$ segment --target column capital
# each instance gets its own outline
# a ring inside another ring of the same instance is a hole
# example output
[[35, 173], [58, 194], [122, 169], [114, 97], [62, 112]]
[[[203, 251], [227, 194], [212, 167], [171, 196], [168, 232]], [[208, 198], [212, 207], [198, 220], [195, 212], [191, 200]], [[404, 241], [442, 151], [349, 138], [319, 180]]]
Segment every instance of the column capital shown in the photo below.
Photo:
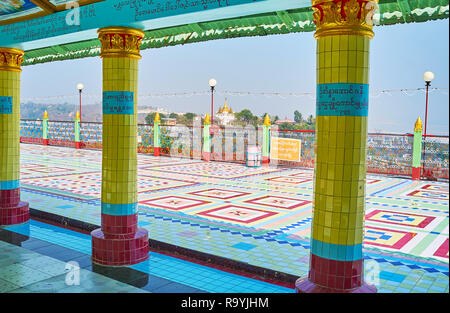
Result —
[[8, 71], [21, 72], [21, 65], [24, 60], [23, 58], [24, 52], [24, 51], [18, 49], [10, 48], [6, 48], [0, 47], [0, 71]]
[[314, 35], [315, 39], [327, 36], [336, 35], [354, 35], [365, 36], [371, 39], [374, 35], [372, 30], [373, 26], [373, 22], [372, 19], [375, 12], [378, 8], [378, 0], [311, 0], [312, 4], [314, 22], [316, 25], [316, 31]]
[[98, 36], [101, 43], [101, 53], [100, 55], [102, 58], [107, 57], [125, 57], [137, 59], [141, 59], [140, 51], [140, 47], [142, 40], [145, 36], [145, 34], [142, 30], [134, 28], [122, 27], [116, 26], [114, 27], [110, 27], [102, 28], [98, 30]]

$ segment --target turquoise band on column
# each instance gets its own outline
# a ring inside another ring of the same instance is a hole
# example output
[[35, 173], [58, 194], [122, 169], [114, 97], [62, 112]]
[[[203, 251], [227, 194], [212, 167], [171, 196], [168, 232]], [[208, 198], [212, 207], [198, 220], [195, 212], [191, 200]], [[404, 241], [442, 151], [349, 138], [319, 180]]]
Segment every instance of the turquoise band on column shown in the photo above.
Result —
[[340, 245], [327, 243], [311, 238], [311, 253], [320, 257], [340, 261], [352, 261], [362, 259], [362, 244], [354, 245]]
[[317, 87], [316, 116], [368, 116], [368, 108], [369, 84], [341, 83], [331, 83], [329, 84], [318, 84]]
[[103, 91], [103, 114], [127, 114], [134, 115], [134, 92], [128, 91]]
[[101, 204], [101, 211], [103, 214], [112, 215], [132, 215], [137, 213], [137, 203], [127, 204], [111, 204], [103, 202]]
[[20, 182], [19, 180], [16, 180], [12, 181], [0, 181], [0, 190], [7, 190], [18, 189], [20, 186]]
[[13, 100], [11, 96], [0, 96], [0, 114], [12, 114], [13, 110]]

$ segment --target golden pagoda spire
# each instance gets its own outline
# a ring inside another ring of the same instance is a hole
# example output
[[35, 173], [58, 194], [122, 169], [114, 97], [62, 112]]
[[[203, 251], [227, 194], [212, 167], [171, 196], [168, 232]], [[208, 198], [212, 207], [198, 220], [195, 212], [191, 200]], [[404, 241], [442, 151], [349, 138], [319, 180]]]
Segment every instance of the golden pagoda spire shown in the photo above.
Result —
[[227, 106], [227, 98], [225, 98], [225, 103], [223, 107], [222, 112], [226, 113], [230, 113], [229, 108]]
[[204, 120], [204, 124], [206, 125], [210, 125], [211, 124], [210, 115], [207, 113], [205, 116]]
[[266, 126], [270, 126], [271, 124], [271, 122], [268, 114], [266, 112], [265, 118], [264, 116], [264, 121], [263, 125]]
[[418, 117], [415, 123], [414, 131], [422, 131], [423, 129], [422, 125], [422, 121], [421, 121], [420, 117]]
[[79, 111], [77, 111], [75, 116], [75, 120], [80, 120], [80, 115]]
[[46, 110], [45, 109], [43, 116], [44, 120], [45, 118], [48, 119], [48, 114]]
[[160, 123], [160, 117], [159, 112], [156, 112], [154, 120], [154, 123]]

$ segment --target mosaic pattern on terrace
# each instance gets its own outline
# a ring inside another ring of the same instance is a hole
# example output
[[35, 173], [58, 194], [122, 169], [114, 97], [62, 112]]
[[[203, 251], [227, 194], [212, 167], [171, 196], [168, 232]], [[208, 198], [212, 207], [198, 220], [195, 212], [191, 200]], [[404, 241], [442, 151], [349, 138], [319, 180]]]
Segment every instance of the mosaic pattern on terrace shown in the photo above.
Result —
[[[307, 275], [309, 266], [310, 232], [312, 214], [313, 170], [307, 170], [265, 167], [250, 170], [243, 165], [218, 162], [206, 162], [184, 158], [155, 157], [143, 154], [138, 154], [139, 195], [139, 225], [149, 230], [149, 238], [299, 276]], [[369, 175], [367, 179], [365, 237], [364, 249], [366, 277], [377, 271], [380, 292], [448, 292], [449, 214], [448, 183], [417, 181]], [[100, 225], [100, 197], [97, 193], [100, 187], [101, 151], [21, 144], [21, 193], [24, 200], [29, 202], [32, 208]], [[221, 172], [230, 174], [227, 178], [225, 174], [210, 175]], [[86, 176], [91, 178], [87, 183]]]

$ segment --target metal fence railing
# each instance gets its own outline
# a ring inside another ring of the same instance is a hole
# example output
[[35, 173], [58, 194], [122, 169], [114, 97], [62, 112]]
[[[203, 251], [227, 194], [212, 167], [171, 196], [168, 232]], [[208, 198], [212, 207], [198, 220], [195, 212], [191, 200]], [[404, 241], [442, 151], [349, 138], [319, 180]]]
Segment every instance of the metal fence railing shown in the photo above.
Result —
[[[411, 176], [412, 170], [411, 164], [412, 160], [413, 135], [407, 134], [397, 134], [369, 133], [367, 139], [367, 172], [373, 173]], [[245, 128], [233, 127], [222, 128], [214, 127], [211, 138], [211, 160], [216, 160], [243, 163], [248, 144], [262, 146], [262, 129], [250, 126]], [[187, 158], [201, 158], [202, 136], [203, 129], [199, 126], [191, 127], [177, 125], [175, 126], [161, 126], [161, 154]], [[423, 136], [422, 143], [423, 176], [449, 179], [449, 136]], [[301, 157], [299, 162], [278, 161], [278, 165], [297, 167], [314, 167], [315, 151], [315, 131], [297, 130], [274, 130], [270, 131], [272, 137], [299, 139], [301, 143]], [[74, 146], [74, 122], [68, 121], [48, 121], [48, 136], [50, 145]], [[102, 149], [102, 123], [94, 122], [82, 122], [80, 126], [81, 148]], [[20, 132], [21, 142], [34, 143], [42, 143], [42, 121], [26, 120], [20, 120]], [[153, 125], [145, 124], [138, 124], [138, 153], [153, 153]]]

